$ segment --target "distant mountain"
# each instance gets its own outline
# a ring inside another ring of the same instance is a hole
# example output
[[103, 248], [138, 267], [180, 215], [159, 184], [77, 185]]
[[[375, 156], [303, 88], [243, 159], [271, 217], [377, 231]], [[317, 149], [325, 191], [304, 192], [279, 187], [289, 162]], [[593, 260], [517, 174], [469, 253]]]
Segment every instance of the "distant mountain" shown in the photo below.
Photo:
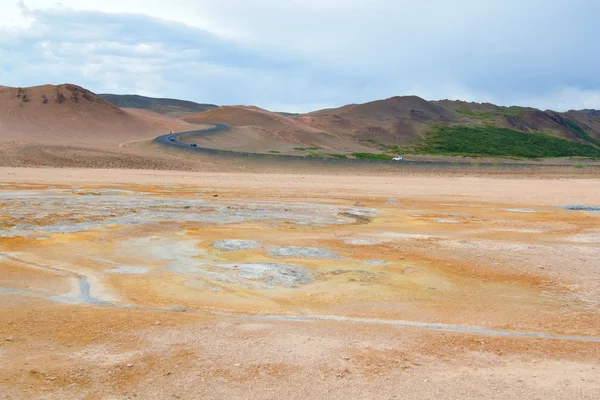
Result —
[[176, 117], [179, 117], [193, 114], [219, 107], [213, 104], [202, 104], [184, 100], [164, 98], [154, 98], [136, 95], [99, 94], [99, 96], [117, 106], [123, 108], [134, 108], [147, 109], [156, 112]]

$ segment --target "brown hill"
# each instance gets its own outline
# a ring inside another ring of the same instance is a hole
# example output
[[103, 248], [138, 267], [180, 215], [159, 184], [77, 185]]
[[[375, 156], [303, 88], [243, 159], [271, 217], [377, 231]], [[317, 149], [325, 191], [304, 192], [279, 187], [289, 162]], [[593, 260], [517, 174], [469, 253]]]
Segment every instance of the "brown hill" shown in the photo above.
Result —
[[222, 123], [232, 126], [254, 126], [266, 129], [283, 130], [294, 130], [312, 132], [319, 132], [319, 130], [305, 125], [293, 119], [280, 114], [252, 106], [224, 106], [209, 110], [181, 118], [185, 121], [193, 123], [204, 122]]
[[173, 116], [145, 109], [137, 108], [122, 108], [123, 111], [140, 119], [156, 124], [164, 126], [166, 131], [175, 132], [182, 132], [211, 127], [213, 125], [207, 124], [202, 124], [200, 125], [187, 122]]
[[348, 151], [358, 151], [365, 150], [365, 147], [347, 140], [343, 136], [306, 125], [299, 120], [253, 106], [225, 106], [184, 117], [183, 120], [194, 124], [208, 122], [225, 124], [234, 128], [225, 133], [220, 133], [210, 137], [199, 138], [195, 141], [200, 145], [224, 149], [257, 152], [276, 152], [298, 154], [303, 153], [296, 148], [317, 148], [325, 150]]
[[388, 144], [408, 144], [424, 137], [426, 132], [426, 123], [438, 123], [445, 124], [466, 122], [465, 118], [450, 110], [416, 96], [402, 96], [360, 104], [354, 104], [332, 109], [321, 110], [299, 116], [296, 120], [311, 126], [328, 131], [345, 135], [348, 139], [359, 142], [372, 141]]
[[169, 131], [163, 125], [136, 117], [109, 103], [93, 93], [76, 85], [66, 84], [57, 86], [49, 85], [23, 88], [0, 87], [0, 141], [94, 146], [116, 145], [122, 142], [150, 138]]

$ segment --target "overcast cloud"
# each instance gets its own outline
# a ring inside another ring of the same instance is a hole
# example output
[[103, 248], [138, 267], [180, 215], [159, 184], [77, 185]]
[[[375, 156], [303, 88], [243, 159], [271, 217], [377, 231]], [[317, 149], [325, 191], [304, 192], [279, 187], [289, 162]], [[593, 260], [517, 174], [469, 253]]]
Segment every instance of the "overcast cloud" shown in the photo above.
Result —
[[589, 0], [372, 0], [97, 0], [0, 0], [0, 85], [27, 86], [49, 83], [75, 83], [97, 92], [126, 93], [179, 98], [221, 104], [251, 104], [283, 111], [304, 111], [401, 95], [415, 94], [428, 99], [450, 98], [507, 105], [518, 104], [561, 110], [600, 107], [600, 47], [597, 43], [600, 32], [600, 1]]

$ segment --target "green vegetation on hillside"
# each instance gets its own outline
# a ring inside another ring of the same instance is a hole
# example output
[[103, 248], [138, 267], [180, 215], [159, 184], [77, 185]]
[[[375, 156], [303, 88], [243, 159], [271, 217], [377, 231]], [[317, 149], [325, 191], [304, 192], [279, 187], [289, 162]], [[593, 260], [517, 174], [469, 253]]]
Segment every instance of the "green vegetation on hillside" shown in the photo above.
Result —
[[321, 150], [324, 148], [320, 147], [295, 147], [294, 150], [301, 151], [319, 150]]
[[575, 122], [571, 120], [567, 119], [565, 119], [565, 121], [570, 130], [579, 138], [590, 143], [600, 146], [600, 141], [590, 136]]
[[600, 157], [600, 150], [591, 146], [553, 137], [539, 133], [525, 133], [503, 128], [497, 128], [488, 126], [482, 127], [458, 126], [434, 126], [430, 128], [428, 138], [417, 147], [417, 153], [426, 154], [477, 156], [499, 156], [529, 158], [565, 157], [573, 156], [590, 157]]
[[520, 116], [524, 114], [527, 108], [514, 106], [512, 107], [506, 107], [496, 111], [477, 111], [460, 108], [455, 110], [456, 113], [460, 114], [469, 118], [474, 119], [485, 121], [489, 121], [493, 120], [498, 116], [509, 116], [516, 117]]

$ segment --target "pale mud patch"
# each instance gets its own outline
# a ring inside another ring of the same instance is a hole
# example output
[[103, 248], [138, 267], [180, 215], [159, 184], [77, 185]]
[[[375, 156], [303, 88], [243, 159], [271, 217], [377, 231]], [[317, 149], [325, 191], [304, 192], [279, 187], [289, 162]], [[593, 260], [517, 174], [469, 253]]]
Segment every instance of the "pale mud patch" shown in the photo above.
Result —
[[300, 258], [323, 259], [332, 259], [330, 260], [342, 259], [339, 255], [333, 251], [326, 249], [314, 247], [286, 246], [281, 246], [277, 247], [272, 247], [268, 249], [271, 256], [279, 258]]
[[231, 251], [250, 250], [257, 249], [261, 248], [261, 244], [257, 241], [251, 240], [228, 239], [226, 240], [220, 240], [214, 243], [213, 242], [213, 247], [219, 250], [224, 251]]
[[72, 233], [91, 231], [113, 226], [130, 226], [160, 223], [194, 223], [212, 225], [224, 225], [255, 221], [271, 221], [301, 225], [334, 225], [355, 224], [358, 218], [373, 218], [377, 210], [363, 207], [349, 207], [320, 204], [262, 202], [225, 202], [193, 198], [176, 198], [156, 196], [134, 195], [127, 191], [97, 190], [97, 195], [91, 195], [89, 191], [84, 191], [85, 195], [72, 193], [49, 193], [45, 191], [0, 191], [0, 199], [3, 203], [3, 211], [17, 222], [6, 229], [0, 229], [0, 236], [46, 237], [53, 234]]
[[364, 246], [377, 245], [387, 243], [388, 243], [392, 240], [380, 239], [372, 239], [362, 238], [360, 239], [348, 239], [344, 240], [344, 243], [347, 244], [355, 246]]
[[393, 232], [382, 232], [372, 236], [383, 237], [389, 239], [411, 240], [412, 239], [424, 239], [441, 238], [444, 236], [438, 235], [421, 234], [415, 233]]
[[525, 229], [513, 228], [515, 229], [507, 228], [497, 228], [499, 229], [494, 229], [491, 231], [498, 232], [509, 232], [520, 233], [541, 234], [546, 232], [548, 232], [544, 230], [532, 229]]
[[433, 220], [434, 223], [447, 224], [458, 224], [459, 222], [458, 220], [452, 219], [437, 219]]
[[506, 211], [520, 213], [536, 213], [537, 211], [530, 208], [507, 208]]
[[142, 274], [146, 274], [149, 270], [150, 269], [144, 267], [128, 266], [123, 266], [119, 267], [115, 267], [108, 270], [111, 273], [120, 274], [133, 275]]
[[600, 232], [596, 233], [587, 233], [570, 236], [566, 239], [570, 242], [578, 243], [595, 244], [600, 244]]
[[199, 276], [204, 274], [204, 268], [203, 270], [204, 263], [193, 262], [188, 260], [179, 260], [172, 262], [166, 266], [166, 270], [167, 270], [178, 275], [187, 276]]
[[294, 265], [274, 263], [240, 263], [236, 264], [219, 264], [215, 266], [236, 273], [237, 277], [247, 280], [264, 282], [268, 286], [294, 286], [311, 282], [312, 278], [308, 270], [302, 267]]
[[197, 248], [198, 241], [194, 240], [181, 240], [157, 237], [136, 238], [121, 242], [120, 249], [120, 253], [132, 254], [150, 263], [159, 261], [166, 262], [164, 268], [173, 273], [185, 276], [196, 276], [202, 274], [204, 263], [197, 260], [198, 257], [204, 257], [207, 252], [203, 249]]

